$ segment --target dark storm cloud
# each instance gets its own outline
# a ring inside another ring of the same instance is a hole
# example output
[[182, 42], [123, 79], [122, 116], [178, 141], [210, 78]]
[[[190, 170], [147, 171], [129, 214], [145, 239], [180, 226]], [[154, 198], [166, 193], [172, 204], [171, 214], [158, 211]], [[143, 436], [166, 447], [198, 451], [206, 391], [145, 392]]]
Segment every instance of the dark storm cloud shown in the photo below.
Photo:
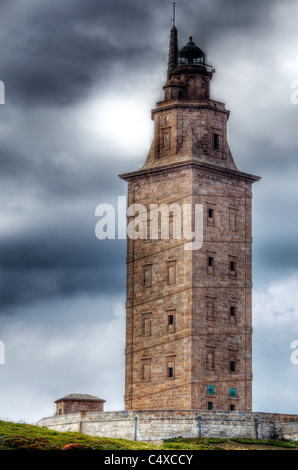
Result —
[[[159, 36], [166, 37], [170, 23], [172, 1], [151, 2], [127, 0], [123, 2], [116, 1], [90, 0], [83, 2], [77, 0], [53, 1], [49, 3], [27, 1], [26, 3], [14, 0], [5, 5], [5, 13], [0, 21], [2, 24], [0, 64], [1, 79], [6, 83], [9, 100], [28, 105], [36, 103], [51, 105], [56, 104], [65, 105], [85, 98], [90, 93], [90, 87], [95, 83], [107, 81], [114, 73], [115, 64], [125, 66], [125, 74], [132, 67], [136, 70], [147, 67], [165, 57], [166, 50], [160, 50]], [[198, 2], [181, 1], [177, 3], [177, 23], [180, 33], [180, 46], [187, 40], [189, 35], [198, 33], [204, 47], [207, 41], [217, 41], [227, 31], [264, 29], [264, 25], [270, 20], [270, 9], [275, 2], [258, 1], [246, 2], [231, 0], [215, 0], [211, 2], [202, 1]]]
[[[235, 0], [204, 0], [193, 2], [186, 0], [176, 2], [176, 24], [178, 28], [179, 42], [179, 47], [181, 47], [187, 42], [189, 35], [193, 36], [195, 42], [206, 52], [210, 51], [210, 47], [216, 47], [220, 50], [222, 50], [221, 40], [228, 35], [233, 35], [235, 50], [240, 46], [242, 36], [248, 33], [253, 41], [255, 32], [261, 31], [263, 34], [270, 25], [270, 13], [276, 2], [264, 0], [243, 1]], [[232, 57], [231, 50], [225, 51], [227, 61]], [[169, 1], [167, 7], [162, 13], [166, 15], [171, 3]], [[250, 51], [249, 43], [246, 51]]]
[[80, 294], [104, 294], [108, 293], [117, 295], [125, 291], [125, 242], [117, 240], [98, 240], [94, 238], [89, 240], [78, 238], [76, 234], [70, 234], [72, 238], [54, 235], [51, 237], [37, 237], [12, 243], [0, 243], [0, 302], [2, 309], [16, 304], [34, 302], [46, 298], [52, 298], [65, 297]]
[[[7, 104], [0, 111], [0, 126], [6, 130], [1, 137], [1, 194], [10, 194], [9, 206], [12, 214], [15, 207], [24, 208], [20, 215], [24, 220], [19, 235], [10, 233], [10, 243], [5, 237], [1, 246], [0, 260], [3, 280], [3, 298], [6, 302], [36, 299], [40, 296], [69, 293], [81, 288], [87, 290], [100, 289], [108, 288], [115, 273], [123, 273], [120, 245], [100, 244], [90, 240], [94, 234], [94, 208], [98, 203], [107, 202], [117, 194], [126, 194], [126, 184], [118, 179], [118, 174], [129, 170], [127, 152], [122, 151], [112, 158], [112, 140], [109, 148], [101, 145], [95, 150], [88, 149], [85, 136], [76, 124], [79, 112], [74, 116], [76, 103], [83, 102], [96, 90], [108, 99], [111, 89], [123, 90], [129, 97], [138, 82], [145, 77], [151, 87], [149, 70], [166, 69], [168, 40], [172, 2], [164, 0], [159, 2], [127, 1], [66, 0], [61, 3], [56, 0], [49, 3], [12, 1], [3, 5], [0, 64], [1, 78], [6, 84]], [[176, 2], [176, 17], [180, 48], [191, 34], [198, 35], [198, 41], [212, 53], [231, 60], [231, 50], [222, 51], [221, 38], [235, 38], [235, 53], [240, 46], [244, 50], [255, 33], [265, 37], [271, 23], [270, 14], [275, 2], [247, 2], [219, 0], [203, 1], [194, 2], [184, 1]], [[266, 139], [254, 142], [241, 127], [236, 120], [236, 151], [235, 160], [238, 165], [237, 143], [245, 141], [243, 160], [249, 162], [246, 170], [260, 170], [261, 175], [268, 165], [272, 168], [272, 156], [278, 154], [276, 145], [268, 146]], [[270, 121], [267, 125], [267, 135], [271, 132]], [[141, 165], [146, 153], [138, 158]], [[275, 168], [280, 164], [280, 159], [275, 159]], [[74, 227], [73, 220], [77, 220], [79, 229]], [[58, 229], [54, 234], [51, 223]], [[255, 52], [263, 51], [260, 45]], [[66, 227], [71, 227], [66, 237]], [[44, 236], [47, 231], [53, 236]], [[73, 205], [80, 200], [79, 207]], [[132, 162], [133, 169], [138, 163]]]
[[2, 35], [0, 61], [1, 78], [6, 84], [9, 101], [23, 102], [30, 106], [36, 103], [51, 105], [56, 104], [64, 105], [86, 98], [93, 83], [108, 80], [116, 63], [125, 63], [127, 68], [134, 63], [141, 62], [146, 51], [150, 56], [150, 32], [153, 18], [148, 13], [148, 2], [137, 2], [129, 1], [121, 2], [89, 0], [85, 2], [71, 0], [60, 2], [56, 0], [49, 4], [28, 1], [24, 6], [12, 0], [10, 8], [2, 19]]
[[[8, 313], [17, 305], [33, 304], [42, 301], [48, 301], [54, 298], [61, 298], [70, 299], [76, 296], [85, 295], [91, 296], [94, 295], [108, 294], [112, 296], [121, 295], [125, 298], [125, 269], [123, 265], [119, 266], [120, 258], [116, 262], [112, 259], [110, 264], [102, 263], [100, 259], [97, 268], [82, 268], [74, 270], [73, 268], [56, 268], [43, 270], [35, 269], [13, 270], [7, 269], [0, 271], [1, 287], [0, 289], [1, 313]], [[56, 315], [56, 311], [52, 311], [53, 319]]]

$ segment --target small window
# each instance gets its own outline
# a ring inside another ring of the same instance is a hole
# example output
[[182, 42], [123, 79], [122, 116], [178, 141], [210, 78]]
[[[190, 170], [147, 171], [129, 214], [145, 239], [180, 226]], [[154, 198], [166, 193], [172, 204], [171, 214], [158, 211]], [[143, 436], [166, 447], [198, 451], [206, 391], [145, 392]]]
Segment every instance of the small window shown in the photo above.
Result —
[[151, 242], [151, 228], [150, 219], [147, 219], [147, 229], [146, 238], [144, 238], [144, 243], [148, 243]]
[[233, 361], [230, 361], [230, 371], [232, 372], [236, 372], [236, 365], [235, 361], [231, 360]]
[[231, 404], [230, 407], [230, 411], [235, 411], [236, 408], [234, 404]]
[[209, 410], [213, 410], [213, 402], [208, 402], [207, 405], [207, 409]]
[[234, 256], [230, 256], [229, 259], [229, 264], [228, 266], [229, 270], [229, 274], [230, 278], [236, 278], [237, 276], [237, 258]]
[[151, 369], [150, 360], [144, 360], [142, 366], [142, 381], [150, 381], [151, 375]]
[[207, 274], [214, 275], [215, 263], [215, 253], [208, 251], [206, 253], [206, 262]]
[[235, 210], [232, 211], [230, 208], [229, 217], [229, 230], [232, 231], [237, 231], [237, 215]]
[[146, 316], [143, 316], [142, 327], [142, 332], [143, 336], [150, 336], [151, 334], [151, 320], [150, 315], [147, 314]]
[[201, 88], [204, 89], [206, 88], [206, 85], [204, 81], [202, 81]]
[[230, 315], [229, 318], [230, 323], [236, 323], [236, 306], [234, 305], [230, 305], [229, 310]]
[[213, 370], [214, 370], [214, 362], [215, 364], [214, 352], [213, 348], [207, 348], [206, 355], [206, 369]]
[[237, 389], [235, 388], [230, 388], [230, 397], [237, 398]]
[[170, 213], [169, 216], [169, 239], [174, 239], [174, 235], [176, 235], [176, 225], [174, 228], [174, 224], [176, 224], [176, 217], [175, 215], [175, 220], [173, 213]]
[[176, 263], [174, 262], [170, 262], [172, 263], [167, 263], [167, 283], [170, 284], [175, 284], [176, 282]]
[[62, 411], [61, 407], [58, 411], [58, 414], [61, 415], [62, 415]]
[[207, 205], [207, 225], [210, 226], [214, 226], [215, 224], [215, 212], [214, 205], [208, 204]]
[[220, 147], [219, 134], [216, 134], [216, 132], [213, 136], [213, 147], [215, 150], [219, 150]]
[[213, 301], [206, 300], [206, 318], [209, 320], [214, 320], [215, 314], [215, 306]]
[[208, 256], [207, 263], [207, 274], [211, 274], [212, 276], [214, 273], [214, 257], [212, 256]]
[[165, 371], [166, 373], [166, 377], [169, 379], [174, 379], [175, 375], [175, 359], [173, 355], [170, 359], [170, 357], [166, 357], [166, 367]]
[[164, 119], [164, 124], [167, 124], [168, 123], [168, 119], [166, 115]]
[[184, 92], [181, 90], [179, 90], [178, 93], [178, 98], [182, 98], [184, 96]]
[[210, 395], [214, 395], [214, 386], [212, 385], [208, 385], [207, 388], [207, 394]]
[[143, 283], [144, 287], [151, 287], [152, 279], [152, 271], [151, 267], [149, 268], [145, 268], [143, 272], [144, 277], [143, 278]]
[[161, 143], [163, 150], [167, 150], [170, 149], [170, 137], [169, 132], [165, 133], [162, 133], [161, 138]]
[[[166, 311], [166, 319], [165, 317], [166, 323], [166, 332], [171, 334], [175, 332], [175, 309], [174, 309], [171, 308]], [[170, 365], [172, 364], [167, 364]]]

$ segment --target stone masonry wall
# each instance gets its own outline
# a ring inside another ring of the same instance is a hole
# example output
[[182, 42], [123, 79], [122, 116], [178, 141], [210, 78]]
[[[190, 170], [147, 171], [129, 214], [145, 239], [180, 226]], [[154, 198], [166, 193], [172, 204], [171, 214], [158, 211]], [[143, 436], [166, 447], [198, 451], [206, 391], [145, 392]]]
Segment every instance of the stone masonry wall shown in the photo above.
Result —
[[120, 438], [142, 441], [153, 441], [176, 437], [192, 438], [197, 437], [241, 437], [265, 439], [270, 438], [278, 438], [298, 440], [298, 415], [288, 415], [269, 413], [189, 410], [160, 410], [158, 411], [128, 411], [74, 414], [50, 417], [41, 419], [37, 424], [54, 430], [80, 432], [89, 435], [101, 437]]

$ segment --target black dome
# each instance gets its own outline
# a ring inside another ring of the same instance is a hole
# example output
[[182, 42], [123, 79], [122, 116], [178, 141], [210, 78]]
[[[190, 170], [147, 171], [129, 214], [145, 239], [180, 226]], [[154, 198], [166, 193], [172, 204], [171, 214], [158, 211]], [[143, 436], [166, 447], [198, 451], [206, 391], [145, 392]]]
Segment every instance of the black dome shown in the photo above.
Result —
[[192, 37], [190, 37], [188, 43], [182, 48], [180, 50], [178, 54], [178, 62], [183, 63], [204, 63], [205, 59], [205, 55], [201, 49], [193, 42]]

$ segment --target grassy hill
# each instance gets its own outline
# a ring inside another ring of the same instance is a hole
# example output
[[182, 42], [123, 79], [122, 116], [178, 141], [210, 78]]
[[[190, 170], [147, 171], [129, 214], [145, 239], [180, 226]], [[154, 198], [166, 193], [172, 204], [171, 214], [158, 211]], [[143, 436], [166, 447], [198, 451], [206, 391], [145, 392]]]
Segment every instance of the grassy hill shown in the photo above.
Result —
[[165, 440], [157, 444], [131, 441], [123, 439], [114, 439], [94, 437], [72, 432], [62, 432], [54, 431], [27, 424], [22, 424], [4, 421], [0, 421], [0, 450], [63, 450], [67, 445], [69, 450], [163, 450], [273, 450], [298, 450], [298, 441], [240, 439], [234, 439], [200, 438], [188, 439], [178, 438]]

